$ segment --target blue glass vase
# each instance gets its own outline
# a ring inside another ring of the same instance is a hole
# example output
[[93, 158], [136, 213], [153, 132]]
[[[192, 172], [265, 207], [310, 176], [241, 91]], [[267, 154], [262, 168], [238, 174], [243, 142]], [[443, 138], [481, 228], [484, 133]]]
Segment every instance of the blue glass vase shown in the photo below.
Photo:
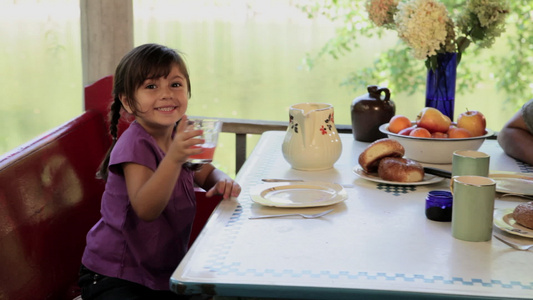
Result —
[[437, 55], [437, 70], [428, 69], [426, 87], [426, 107], [432, 107], [437, 109], [447, 116], [453, 121], [455, 99], [456, 81], [457, 59], [457, 53], [441, 53]]

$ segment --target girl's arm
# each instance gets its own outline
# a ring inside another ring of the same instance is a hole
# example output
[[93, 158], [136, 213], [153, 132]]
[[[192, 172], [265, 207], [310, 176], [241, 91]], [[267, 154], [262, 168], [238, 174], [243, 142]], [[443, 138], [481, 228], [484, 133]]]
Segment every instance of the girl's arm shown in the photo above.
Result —
[[206, 196], [210, 197], [216, 194], [222, 195], [224, 200], [230, 197], [236, 197], [240, 194], [241, 190], [241, 186], [225, 173], [217, 169], [211, 164], [205, 164], [195, 173], [194, 178], [196, 184], [206, 190]]
[[182, 166], [190, 155], [199, 153], [202, 149], [190, 149], [191, 146], [202, 141], [193, 137], [198, 135], [200, 131], [185, 131], [185, 122], [180, 122], [172, 143], [167, 153], [155, 171], [145, 166], [134, 163], [126, 163], [122, 165], [126, 182], [128, 194], [132, 207], [139, 218], [146, 221], [153, 221], [160, 215], [167, 205], [179, 176], [181, 172]]
[[506, 123], [498, 135], [498, 141], [501, 147], [504, 149], [505, 153], [514, 158], [518, 159], [531, 165], [533, 165], [533, 134], [529, 131], [523, 118], [521, 110], [520, 110]]
[[127, 187], [129, 199], [133, 209], [139, 218], [145, 221], [153, 221], [158, 217], [167, 205], [176, 182], [181, 170], [181, 166], [167, 163], [163, 163], [164, 159], [155, 172], [149, 168], [140, 164], [130, 163], [123, 164], [123, 169]]

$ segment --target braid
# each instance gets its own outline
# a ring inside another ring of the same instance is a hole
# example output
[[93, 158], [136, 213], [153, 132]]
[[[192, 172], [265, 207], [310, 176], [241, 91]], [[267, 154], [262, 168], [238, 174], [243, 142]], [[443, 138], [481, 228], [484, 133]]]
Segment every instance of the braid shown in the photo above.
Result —
[[107, 180], [108, 172], [108, 167], [110, 159], [111, 152], [115, 145], [118, 137], [118, 124], [121, 116], [120, 112], [122, 107], [122, 104], [119, 98], [116, 95], [112, 104], [111, 103], [111, 108], [109, 114], [110, 125], [109, 126], [109, 131], [112, 138], [112, 142], [110, 147], [104, 159], [100, 165], [97, 173], [96, 174], [96, 178], [101, 179]]
[[116, 141], [118, 136], [118, 124], [121, 116], [120, 111], [121, 113], [122, 104], [119, 98], [115, 97], [113, 102], [109, 113], [110, 125], [110, 134], [113, 140]]

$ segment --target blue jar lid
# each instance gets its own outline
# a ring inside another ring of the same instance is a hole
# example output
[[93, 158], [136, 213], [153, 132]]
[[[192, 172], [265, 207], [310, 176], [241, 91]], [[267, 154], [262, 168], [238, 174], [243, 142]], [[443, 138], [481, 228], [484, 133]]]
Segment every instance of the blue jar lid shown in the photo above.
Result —
[[428, 193], [428, 197], [441, 198], [445, 199], [447, 198], [449, 199], [454, 197], [450, 191], [440, 190], [434, 190], [429, 192]]

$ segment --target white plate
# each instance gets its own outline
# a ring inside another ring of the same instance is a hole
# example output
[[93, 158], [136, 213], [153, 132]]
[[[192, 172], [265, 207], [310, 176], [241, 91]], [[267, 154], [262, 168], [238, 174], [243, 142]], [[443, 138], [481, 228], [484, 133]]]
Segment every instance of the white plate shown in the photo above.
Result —
[[529, 195], [533, 195], [533, 174], [528, 174], [528, 175], [521, 173], [506, 172], [500, 173], [491, 174], [488, 176], [496, 181], [496, 192], [515, 194]]
[[418, 182], [401, 182], [389, 181], [381, 179], [376, 173], [368, 173], [359, 166], [355, 166], [353, 170], [355, 174], [367, 180], [391, 185], [425, 185], [437, 183], [443, 180], [445, 178], [429, 174], [425, 174], [423, 180]]
[[530, 238], [533, 238], [533, 230], [523, 226], [519, 225], [514, 219], [512, 214], [515, 208], [508, 208], [506, 209], [496, 209], [494, 213], [494, 225], [500, 229], [507, 232], [511, 234], [517, 235]]
[[327, 182], [309, 181], [305, 182], [268, 183], [255, 186], [251, 188], [250, 193], [252, 200], [257, 203], [265, 206], [280, 207], [314, 207], [332, 205], [343, 201], [347, 199], [347, 193], [341, 185]]

